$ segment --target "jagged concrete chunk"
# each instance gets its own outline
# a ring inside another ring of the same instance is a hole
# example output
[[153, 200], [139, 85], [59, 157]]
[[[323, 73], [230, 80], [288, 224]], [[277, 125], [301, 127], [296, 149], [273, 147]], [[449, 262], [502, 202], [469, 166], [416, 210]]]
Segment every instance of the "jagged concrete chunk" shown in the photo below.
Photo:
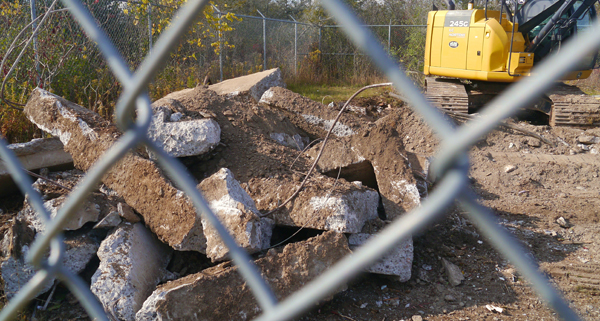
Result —
[[[338, 111], [321, 104], [301, 95], [284, 88], [278, 87], [274, 87], [264, 92], [259, 102], [275, 108], [281, 109], [300, 116], [294, 123], [296, 126], [313, 135], [323, 137], [331, 127], [338, 113]], [[360, 130], [362, 123], [353, 118], [343, 115], [333, 129], [332, 133], [339, 137], [351, 136], [356, 134]]]
[[279, 68], [275, 68], [269, 70], [235, 78], [226, 80], [216, 84], [209, 86], [209, 89], [214, 91], [221, 95], [233, 96], [246, 95], [252, 97], [257, 103], [265, 91], [272, 87], [285, 87], [286, 85], [282, 78]]
[[[260, 313], [260, 309], [249, 287], [239, 273], [237, 267], [229, 267], [229, 262], [217, 266], [189, 276], [159, 286], [146, 301], [143, 307], [136, 315], [136, 320], [246, 320], [251, 319]], [[327, 232], [319, 236], [300, 242], [287, 245], [279, 254], [274, 250], [270, 250], [266, 257], [260, 259], [255, 262], [262, 275], [275, 294], [278, 300], [283, 299], [306, 284], [346, 255], [350, 253], [345, 236], [334, 232]], [[345, 287], [337, 290], [343, 291]]]
[[[66, 166], [73, 162], [70, 154], [64, 151], [63, 145], [58, 138], [48, 138], [44, 139], [33, 139], [31, 142], [7, 145], [15, 153], [23, 167], [28, 170], [33, 170], [57, 166]], [[3, 161], [0, 159], [0, 195], [6, 195], [15, 191], [15, 187], [7, 168]]]
[[148, 230], [141, 223], [131, 224], [125, 223], [116, 228], [101, 244], [97, 254], [100, 259], [100, 265], [97, 271], [93, 274], [91, 289], [107, 311], [111, 311], [121, 320], [133, 320], [137, 311], [141, 308], [143, 303], [150, 294], [155, 290], [156, 286], [167, 274], [166, 267], [169, 261], [172, 250], [162, 243]]
[[[398, 276], [400, 282], [405, 282], [409, 280], [411, 276], [411, 272], [413, 257], [413, 246], [412, 237], [410, 237], [398, 245], [389, 253], [375, 264], [366, 269], [367, 272], [389, 275], [394, 275]], [[349, 241], [349, 247], [353, 250], [367, 242], [373, 235], [365, 233], [350, 234]]]
[[[420, 193], [415, 174], [426, 177], [425, 170], [419, 161], [418, 157], [409, 153], [405, 150], [401, 135], [396, 130], [394, 124], [399, 122], [401, 115], [393, 114], [379, 120], [372, 126], [363, 130], [361, 134], [348, 137], [339, 137], [328, 141], [326, 148], [316, 168], [322, 173], [337, 174], [338, 170], [342, 169], [342, 177], [354, 177], [350, 180], [359, 180], [371, 187], [377, 187], [380, 194], [387, 218], [391, 220], [407, 212], [420, 205]], [[308, 156], [315, 159], [323, 143], [316, 145], [307, 152]], [[421, 184], [421, 190], [426, 194], [426, 182]]]
[[464, 277], [459, 267], [454, 264], [446, 259], [442, 259], [442, 263], [447, 275], [449, 283], [454, 286], [457, 286], [461, 284], [464, 279]]
[[[154, 162], [143, 158], [134, 153], [130, 153], [120, 160], [103, 178], [103, 183], [118, 194], [134, 209], [143, 216], [146, 224], [162, 241], [179, 250], [191, 250], [203, 252], [206, 246], [206, 241], [203, 234], [200, 218], [189, 199], [168, 180]], [[76, 168], [86, 171], [113, 145], [121, 134], [116, 127], [95, 113], [41, 89], [35, 89], [25, 107], [25, 113], [32, 122], [45, 131], [60, 138], [67, 152], [71, 154]]]
[[148, 130], [149, 137], [169, 154], [174, 157], [180, 157], [200, 155], [205, 153], [211, 150], [219, 143], [221, 130], [217, 122], [212, 119], [203, 119], [175, 122], [167, 122], [173, 115], [171, 110], [163, 106], [152, 108], [156, 111], [152, 122]]
[[[64, 225], [63, 230], [76, 230], [82, 227], [85, 223], [98, 221], [100, 217], [100, 205], [86, 200], [83, 205], [74, 213], [70, 216], [66, 224]], [[25, 202], [24, 209], [17, 214], [26, 219], [38, 233], [42, 233], [45, 231], [45, 227], [39, 213], [32, 208], [26, 200]], [[66, 200], [67, 196], [63, 195], [61, 196], [44, 202], [44, 206], [48, 211], [52, 219], [56, 217], [58, 211]]]
[[136, 223], [141, 221], [139, 216], [135, 213], [131, 207], [125, 203], [119, 203], [117, 204], [117, 208], [119, 216], [125, 220], [131, 223]]
[[[216, 173], [201, 182], [198, 186], [211, 208], [240, 246], [250, 253], [254, 253], [258, 251], [269, 247], [274, 222], [268, 218], [261, 219], [254, 202], [234, 177], [229, 169], [223, 168]], [[222, 241], [218, 233], [208, 222], [203, 219], [204, 233], [207, 239], [207, 245], [206, 254], [213, 262], [225, 259], [230, 251]]]
[[[304, 227], [323, 230], [331, 230], [343, 233], [359, 233], [366, 221], [377, 218], [377, 209], [379, 198], [378, 193], [374, 190], [361, 185], [350, 183], [344, 180], [339, 180], [333, 189], [335, 179], [317, 174], [310, 181], [309, 185], [303, 189], [293, 201], [288, 203], [285, 207], [275, 212], [269, 216], [279, 225]], [[263, 179], [252, 179], [248, 184], [260, 212], [267, 212], [275, 208], [294, 193], [301, 183], [281, 178], [265, 178]]]
[[[25, 262], [25, 258], [33, 241], [35, 233], [32, 227], [27, 225], [25, 221], [17, 220], [5, 235], [2, 244], [3, 259], [0, 266], [1, 274], [4, 281], [4, 291], [8, 299], [11, 299], [37, 272], [33, 266]], [[89, 262], [99, 248], [100, 240], [99, 236], [93, 233], [88, 234], [68, 237], [65, 241], [66, 249], [62, 261], [63, 266], [72, 272], [76, 274], [82, 271]], [[36, 295], [36, 296], [49, 291], [55, 279], [50, 280]]]

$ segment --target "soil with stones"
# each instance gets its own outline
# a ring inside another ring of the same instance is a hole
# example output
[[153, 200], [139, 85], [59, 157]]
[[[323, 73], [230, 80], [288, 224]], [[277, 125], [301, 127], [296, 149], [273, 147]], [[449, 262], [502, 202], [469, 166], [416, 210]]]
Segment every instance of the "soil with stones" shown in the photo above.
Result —
[[[584, 320], [600, 319], [600, 213], [600, 154], [600, 144], [584, 139], [589, 136], [600, 136], [600, 129], [553, 128], [512, 121], [515, 125], [544, 136], [555, 144], [550, 146], [514, 130], [501, 128], [482, 138], [470, 151], [470, 181], [482, 204], [491, 208], [498, 215], [499, 223], [518, 239], [538, 262], [542, 270]], [[458, 207], [447, 208], [446, 216], [414, 237], [414, 258], [411, 280], [402, 284], [394, 278], [365, 273], [349, 284], [348, 290], [334, 296], [333, 300], [316, 306], [299, 320], [416, 320], [420, 317], [424, 320], [556, 320], [556, 315], [540, 301], [527, 282], [511, 264], [498, 253]], [[297, 123], [303, 121], [296, 115], [253, 103], [243, 98], [226, 98], [197, 87], [198, 93], [181, 100], [186, 118], [210, 117], [215, 119], [222, 128], [221, 143], [208, 156], [183, 158], [183, 162], [198, 180], [208, 177], [223, 167], [228, 167], [252, 197], [257, 193], [251, 189], [254, 180], [261, 178], [284, 178], [297, 181], [302, 180], [312, 160], [299, 151], [279, 144], [269, 137], [269, 133], [278, 132], [318, 139], [318, 131], [299, 127]], [[389, 126], [401, 137], [406, 153], [433, 156], [440, 145], [439, 140], [420, 118], [405, 105], [388, 97], [355, 100], [352, 105], [365, 108], [366, 113], [350, 112], [348, 116], [363, 122], [366, 126], [377, 121]], [[38, 320], [87, 319], [86, 314], [67, 290], [59, 286], [46, 311], [35, 310], [33, 306], [42, 305], [47, 295], [38, 298], [22, 317], [29, 319], [34, 311]], [[183, 277], [212, 265], [209, 260], [196, 252], [178, 252], [168, 267]], [[1, 199], [0, 231], [4, 231], [8, 220], [18, 212], [22, 200]], [[448, 260], [460, 268], [465, 278], [460, 286], [451, 286], [441, 260]], [[273, 243], [282, 239], [296, 229], [288, 228], [274, 231]], [[311, 180], [308, 186], [318, 192], [319, 188], [317, 181]], [[385, 150], [388, 146], [374, 142], [373, 149]], [[503, 308], [502, 313], [490, 311], [487, 305]], [[309, 237], [319, 232], [308, 230], [303, 233]]]

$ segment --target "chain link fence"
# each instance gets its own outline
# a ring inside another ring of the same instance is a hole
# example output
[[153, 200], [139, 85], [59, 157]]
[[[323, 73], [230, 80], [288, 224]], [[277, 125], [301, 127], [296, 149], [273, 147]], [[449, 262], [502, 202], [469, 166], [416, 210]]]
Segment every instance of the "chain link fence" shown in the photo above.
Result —
[[[165, 60], [165, 68], [157, 75], [149, 86], [151, 98], [157, 99], [173, 91], [198, 85], [207, 77], [214, 82], [276, 67], [280, 68], [285, 79], [323, 83], [342, 82], [367, 83], [381, 77], [382, 73], [350, 42], [342, 34], [342, 29], [332, 25], [318, 25], [297, 21], [291, 16], [287, 19], [274, 19], [258, 15], [235, 15], [237, 19], [229, 19], [228, 13], [212, 6], [214, 15], [234, 29], [219, 32], [219, 26], [202, 18], [205, 28], [194, 28], [186, 33], [177, 48]], [[108, 119], [113, 116], [114, 104], [123, 88], [111, 73], [95, 44], [88, 39], [62, 3], [57, 2], [41, 27], [33, 33], [52, 4], [53, 0], [27, 0], [19, 2], [0, 0], [0, 24], [6, 32], [0, 41], [3, 86], [0, 109], [5, 125], [2, 131], [11, 143], [30, 139], [32, 129], [22, 118], [8, 129], [7, 124], [14, 122], [15, 115], [6, 110], [7, 105], [21, 106], [34, 87], [41, 87], [94, 111]], [[130, 67], [137, 68], [143, 59], [152, 49], [154, 43], [177, 8], [146, 1], [106, 0], [85, 0], [81, 2]], [[425, 33], [424, 25], [403, 26], [390, 24], [369, 26], [395, 59], [408, 63], [406, 68], [414, 74], [421, 74]], [[30, 37], [32, 42], [31, 46], [22, 46]], [[26, 132], [14, 134], [20, 128], [27, 128]], [[21, 57], [20, 51], [25, 48]]]
[[[232, 259], [254, 293], [263, 313], [258, 320], [280, 320], [291, 319], [311, 307], [407, 237], [424, 228], [442, 214], [456, 199], [483, 234], [491, 240], [496, 249], [515, 265], [539, 295], [563, 320], [578, 320], [579, 318], [540, 272], [517, 241], [497, 223], [490, 210], [478, 204], [468, 184], [469, 165], [466, 152], [479, 138], [492, 130], [502, 120], [533, 100], [563, 74], [575, 66], [580, 59], [600, 45], [600, 23], [596, 23], [576, 41], [564, 46], [562, 50], [537, 68], [534, 76], [523, 80], [488, 105], [481, 113], [481, 119], [456, 129], [436, 108], [432, 107], [403, 71], [388, 55], [376, 36], [362, 26], [350, 10], [339, 0], [324, 0], [323, 5], [339, 23], [350, 40], [368, 56], [443, 140], [432, 167], [438, 186], [420, 207], [396, 220], [352, 255], [345, 258], [297, 292], [278, 302], [247, 254], [235, 244], [233, 239], [211, 211], [183, 166], [154, 144], [146, 135], [151, 117], [150, 98], [145, 90], [153, 78], [161, 72], [161, 63], [168, 59], [207, 1], [189, 1], [178, 13], [170, 28], [163, 32], [148, 55], [138, 65], [135, 74], [131, 72], [128, 58], [118, 50], [118, 43], [113, 42], [89, 7], [76, 0], [63, 0], [64, 4], [98, 49], [123, 89], [116, 106], [116, 120], [124, 134], [110, 150], [90, 169], [85, 177], [69, 197], [54, 219], [50, 220], [39, 193], [32, 189], [30, 178], [23, 172], [17, 159], [4, 140], [0, 140], [0, 156], [7, 165], [14, 180], [28, 197], [34, 209], [45, 219], [46, 233], [37, 239], [29, 251], [28, 260], [40, 270], [0, 313], [0, 321], [14, 316], [52, 276], [56, 276], [69, 287], [91, 316], [98, 320], [108, 320], [100, 304], [80, 278], [64, 269], [61, 264], [64, 247], [61, 234], [62, 226], [99, 182], [102, 176], [130, 150], [139, 144], [144, 144], [156, 154], [161, 165], [178, 186], [190, 197], [197, 209], [218, 232], [230, 250]], [[130, 118], [135, 107], [138, 117], [134, 120]], [[43, 259], [48, 247], [50, 251], [49, 259]]]

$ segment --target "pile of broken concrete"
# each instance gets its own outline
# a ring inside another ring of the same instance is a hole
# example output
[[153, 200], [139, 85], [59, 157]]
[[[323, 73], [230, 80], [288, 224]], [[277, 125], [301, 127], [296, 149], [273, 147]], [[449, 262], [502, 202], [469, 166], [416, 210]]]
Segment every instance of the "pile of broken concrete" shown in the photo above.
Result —
[[[322, 146], [322, 140], [339, 111], [287, 90], [278, 68], [208, 86], [201, 86], [172, 93], [152, 104], [154, 115], [148, 135], [169, 154], [180, 159], [199, 183], [198, 187], [214, 212], [239, 245], [254, 257], [256, 265], [279, 300], [285, 298], [365, 242], [393, 219], [420, 205], [420, 200], [427, 192], [427, 158], [406, 151], [395, 126], [402, 116], [390, 109], [382, 115], [370, 115], [356, 107], [344, 114], [333, 130], [317, 169], [297, 196], [280, 208], [276, 209], [297, 190]], [[244, 320], [259, 315], [260, 309], [244, 280], [228, 260], [229, 251], [213, 228], [196, 211], [189, 198], [169, 179], [151, 152], [139, 147], [119, 161], [104, 177], [100, 186], [84, 203], [64, 227], [66, 250], [62, 263], [74, 273], [80, 273], [97, 256], [97, 269], [90, 280], [91, 288], [108, 313], [121, 320], [179, 320], [202, 314], [205, 320]], [[25, 108], [28, 118], [41, 129], [59, 139], [75, 169], [41, 174], [59, 185], [39, 178], [33, 187], [42, 194], [47, 210], [54, 215], [85, 174], [122, 135], [114, 125], [93, 112], [40, 89], [35, 89]], [[9, 300], [36, 272], [23, 260], [36, 235], [44, 232], [44, 224], [27, 201], [2, 239], [1, 273]], [[406, 282], [411, 277], [412, 243], [410, 238], [366, 271], [373, 273], [392, 275]], [[172, 270], [170, 263], [175, 253], [199, 252], [211, 261], [208, 267], [196, 273], [185, 272], [193, 269]], [[277, 230], [284, 227], [293, 231], [302, 229], [314, 231], [314, 237], [287, 243]], [[49, 283], [38, 294], [49, 291], [53, 283]]]

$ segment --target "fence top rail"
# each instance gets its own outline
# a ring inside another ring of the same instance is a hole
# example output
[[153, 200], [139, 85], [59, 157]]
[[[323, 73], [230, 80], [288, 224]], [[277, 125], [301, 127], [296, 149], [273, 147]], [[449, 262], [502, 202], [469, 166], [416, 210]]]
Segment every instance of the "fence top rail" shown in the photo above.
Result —
[[[361, 25], [361, 27], [427, 27], [427, 25], [406, 25], [386, 24], [380, 24], [378, 25]], [[327, 28], [343, 28], [346, 26], [342, 25], [324, 25], [320, 27]]]
[[[263, 20], [279, 22], [289, 23], [301, 25], [317, 27], [317, 25], [309, 23], [295, 21], [291, 20], [263, 17], [253, 16], [241, 14], [238, 14], [234, 13], [236, 17], [248, 18], [252, 19]], [[218, 14], [225, 15], [229, 12], [225, 12], [217, 11]]]

